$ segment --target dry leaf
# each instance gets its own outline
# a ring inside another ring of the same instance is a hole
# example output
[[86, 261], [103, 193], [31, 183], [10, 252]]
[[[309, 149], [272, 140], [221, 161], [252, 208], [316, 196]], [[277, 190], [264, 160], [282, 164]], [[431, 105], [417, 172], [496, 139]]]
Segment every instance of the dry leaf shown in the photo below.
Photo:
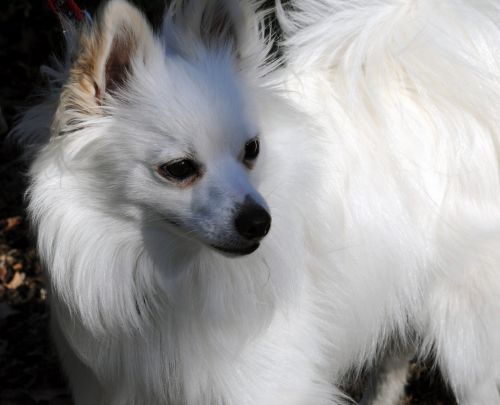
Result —
[[21, 216], [14, 216], [16, 217], [5, 218], [7, 219], [0, 220], [0, 230], [7, 232], [12, 230], [22, 223], [22, 219], [23, 220]]
[[16, 289], [23, 284], [24, 281], [26, 276], [25, 274], [20, 272], [17, 272], [13, 274], [15, 275], [9, 283], [5, 285], [7, 287], [5, 288], [12, 289], [10, 290]]
[[14, 264], [12, 268], [13, 268], [14, 271], [18, 272], [22, 270], [23, 268], [23, 264], [19, 262], [15, 264]]

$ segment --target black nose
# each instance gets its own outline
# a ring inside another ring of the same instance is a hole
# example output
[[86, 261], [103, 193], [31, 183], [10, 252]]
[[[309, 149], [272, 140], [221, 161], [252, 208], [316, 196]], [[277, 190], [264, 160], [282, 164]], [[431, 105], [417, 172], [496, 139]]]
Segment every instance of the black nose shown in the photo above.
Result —
[[267, 211], [261, 206], [253, 202], [244, 204], [240, 211], [235, 219], [235, 226], [239, 234], [247, 239], [254, 240], [259, 240], [266, 236], [270, 229], [271, 223], [271, 217]]

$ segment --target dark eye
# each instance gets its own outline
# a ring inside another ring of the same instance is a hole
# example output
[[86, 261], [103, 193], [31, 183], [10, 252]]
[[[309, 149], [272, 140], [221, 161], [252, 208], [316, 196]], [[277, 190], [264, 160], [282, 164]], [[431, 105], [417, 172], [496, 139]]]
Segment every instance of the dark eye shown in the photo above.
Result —
[[244, 159], [246, 161], [252, 161], [256, 159], [259, 153], [260, 149], [260, 144], [258, 139], [254, 138], [245, 144]]
[[198, 174], [198, 166], [193, 160], [187, 159], [183, 159], [164, 164], [158, 167], [158, 172], [163, 176], [167, 178], [176, 180], [181, 181], [189, 178], [194, 176]]

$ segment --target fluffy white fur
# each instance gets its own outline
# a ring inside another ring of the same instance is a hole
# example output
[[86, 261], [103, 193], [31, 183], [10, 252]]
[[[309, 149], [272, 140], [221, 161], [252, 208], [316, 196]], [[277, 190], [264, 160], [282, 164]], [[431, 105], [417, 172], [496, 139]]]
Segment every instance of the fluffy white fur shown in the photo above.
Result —
[[[141, 15], [122, 0], [112, 0], [103, 10], [99, 25], [85, 29], [72, 57], [55, 76], [50, 102], [31, 109], [16, 130], [22, 142], [44, 143], [32, 165], [29, 212], [37, 233], [38, 246], [50, 279], [54, 335], [73, 390], [76, 404], [175, 404], [300, 405], [343, 404], [343, 396], [336, 388], [349, 374], [373, 363], [394, 340], [404, 348], [415, 346], [420, 356], [433, 355], [462, 405], [500, 404], [497, 387], [500, 377], [500, 226], [499, 139], [500, 83], [500, 6], [494, 0], [295, 0], [290, 12], [276, 6], [285, 32], [284, 66], [276, 67], [267, 60], [268, 46], [259, 32], [260, 17], [245, 3], [204, 0], [171, 7], [162, 33], [155, 37]], [[231, 222], [230, 205], [241, 201], [250, 194], [271, 210], [272, 229], [254, 254], [229, 258], [207, 246], [206, 239], [219, 240]], [[157, 178], [155, 165], [193, 152], [207, 167], [200, 181], [182, 190]], [[130, 70], [116, 89], [108, 92], [107, 61], [125, 43]], [[259, 132], [262, 151], [253, 169], [246, 169], [239, 159], [244, 143]], [[192, 231], [180, 230], [167, 220], [189, 222]]]

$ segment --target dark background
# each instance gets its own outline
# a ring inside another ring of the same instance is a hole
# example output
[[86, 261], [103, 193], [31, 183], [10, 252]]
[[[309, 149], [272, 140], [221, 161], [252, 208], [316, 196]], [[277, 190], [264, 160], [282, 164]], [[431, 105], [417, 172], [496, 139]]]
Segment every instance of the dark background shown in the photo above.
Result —
[[[60, 55], [63, 51], [63, 42], [58, 18], [49, 10], [46, 0], [2, 0], [0, 4], [0, 237], [0, 405], [71, 405], [70, 397], [49, 337], [48, 326], [47, 290], [44, 285], [43, 274], [29, 231], [24, 210], [23, 194], [25, 190], [27, 166], [15, 147], [4, 142], [5, 137], [20, 112], [33, 101], [32, 95], [44, 84], [38, 70], [41, 65], [48, 62], [51, 55]], [[401, 404], [455, 405], [438, 374], [430, 372], [424, 364], [412, 363], [405, 398]], [[144, 10], [154, 25], [160, 24], [164, 4], [163, 0], [136, 0], [137, 4]], [[78, 0], [80, 7], [93, 13], [101, 2], [97, 0]], [[363, 382], [358, 381], [351, 390], [355, 396]]]

